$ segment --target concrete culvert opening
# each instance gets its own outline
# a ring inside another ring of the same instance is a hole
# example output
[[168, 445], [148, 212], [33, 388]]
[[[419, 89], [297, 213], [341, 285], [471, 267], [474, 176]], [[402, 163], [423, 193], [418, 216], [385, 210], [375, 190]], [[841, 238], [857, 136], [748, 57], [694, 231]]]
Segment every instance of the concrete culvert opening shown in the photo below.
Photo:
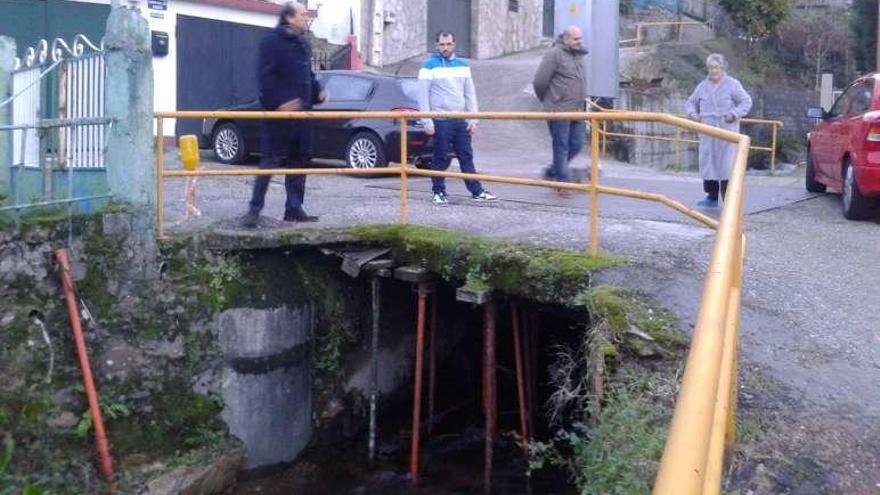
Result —
[[[491, 271], [517, 269], [508, 252], [499, 261], [488, 255], [477, 268], [462, 259], [451, 261], [436, 250], [412, 251], [403, 256], [393, 243], [238, 251], [235, 255], [248, 274], [264, 274], [266, 294], [250, 294], [251, 305], [294, 308], [313, 312], [310, 352], [296, 363], [263, 358], [267, 373], [286, 368], [284, 397], [267, 417], [245, 412], [264, 439], [295, 434], [285, 445], [306, 446], [294, 455], [259, 465], [249, 462], [232, 493], [399, 493], [412, 491], [414, 472], [424, 493], [482, 493], [487, 479], [495, 493], [579, 493], [594, 476], [580, 475], [584, 446], [598, 442], [609, 443], [598, 450], [617, 449], [622, 438], [610, 438], [601, 429], [603, 407], [618, 408], [624, 420], [635, 413], [644, 415], [618, 427], [638, 429], [646, 444], [628, 447], [646, 451], [631, 470], [649, 470], [643, 484], [650, 487], [674, 393], [675, 369], [681, 340], [675, 320], [633, 293], [618, 288], [591, 288], [588, 280], [579, 280], [568, 265], [550, 263], [546, 270], [560, 272], [556, 279], [541, 279], [536, 273], [523, 273], [503, 283], [523, 283], [524, 293], [538, 280], [544, 280], [536, 299], [495, 289], [496, 280], [512, 275]], [[418, 458], [413, 461], [414, 375], [417, 348], [420, 286], [424, 294], [423, 351]], [[494, 366], [487, 368], [486, 308], [492, 305]], [[293, 418], [311, 417], [311, 423], [292, 430], [275, 422], [276, 415], [289, 424]], [[373, 308], [379, 311], [377, 346], [373, 351]], [[487, 398], [487, 369], [494, 375], [494, 399]], [[432, 258], [443, 258], [445, 269], [431, 270]], [[371, 427], [371, 397], [375, 391], [375, 426]], [[306, 361], [310, 373], [289, 374]], [[529, 252], [525, 262], [532, 270], [537, 262]], [[378, 308], [372, 302], [374, 287], [379, 286]], [[228, 408], [242, 401], [224, 397]], [[614, 462], [625, 464], [634, 460], [624, 455]], [[486, 430], [493, 431], [494, 442], [486, 442]], [[582, 289], [576, 297], [568, 292], [576, 286]], [[300, 396], [291, 400], [290, 389], [297, 389]], [[555, 301], [547, 294], [568, 294]], [[485, 468], [491, 458], [490, 478]], [[523, 430], [531, 441], [523, 443]]]

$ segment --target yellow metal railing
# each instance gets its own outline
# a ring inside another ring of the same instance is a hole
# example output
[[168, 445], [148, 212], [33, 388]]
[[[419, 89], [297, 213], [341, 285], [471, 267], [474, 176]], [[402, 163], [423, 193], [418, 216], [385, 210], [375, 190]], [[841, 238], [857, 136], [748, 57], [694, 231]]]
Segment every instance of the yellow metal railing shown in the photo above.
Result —
[[[400, 224], [408, 222], [408, 181], [410, 176], [421, 176], [476, 179], [482, 181], [589, 192], [590, 198], [589, 250], [592, 255], [598, 254], [598, 229], [599, 195], [604, 194], [655, 201], [664, 204], [717, 231], [703, 291], [701, 303], [682, 382], [659, 472], [654, 485], [654, 494], [682, 495], [702, 493], [719, 493], [725, 450], [733, 445], [735, 438], [736, 382], [740, 297], [745, 240], [743, 233], [743, 191], [750, 137], [666, 114], [621, 111], [617, 112], [526, 113], [506, 112], [452, 113], [424, 112], [156, 112], [157, 126], [156, 152], [157, 160], [157, 226], [159, 238], [164, 237], [163, 181], [169, 177], [268, 175], [346, 175], [397, 174], [400, 179]], [[280, 169], [234, 169], [164, 170], [163, 120], [167, 118], [184, 119], [223, 118], [246, 119], [399, 119], [402, 139], [400, 143], [401, 165], [378, 169], [324, 168]], [[590, 184], [578, 184], [512, 177], [412, 169], [407, 167], [407, 120], [419, 118], [522, 120], [582, 120], [591, 122]], [[659, 122], [722, 139], [738, 145], [720, 222], [663, 195], [599, 185], [599, 121], [630, 121]]]
[[[675, 137], [661, 136], [609, 131], [607, 129], [607, 121], [602, 120], [600, 133], [602, 153], [604, 157], [607, 153], [607, 137], [617, 137], [675, 142], [676, 163], [681, 165], [681, 155], [682, 143], [693, 144], [698, 144], [699, 140], [682, 137], [682, 132], [689, 130], [676, 127]], [[768, 152], [770, 156], [770, 173], [775, 173], [777, 157], [776, 149], [779, 130], [783, 127], [784, 123], [778, 120], [750, 118], [743, 118], [739, 121], [744, 124], [771, 125], [771, 142], [769, 147], [750, 144], [749, 149], [755, 151]], [[604, 108], [591, 100], [586, 100], [589, 106], [599, 111], [614, 112], [620, 112], [625, 110]]]
[[637, 37], [618, 41], [620, 45], [627, 45], [631, 44], [635, 47], [640, 47], [644, 39], [643, 33], [646, 28], [668, 27], [677, 26], [677, 41], [682, 41], [682, 31], [685, 26], [698, 26], [708, 28], [704, 23], [693, 21], [661, 21], [659, 22], [641, 22], [636, 24], [636, 36]]

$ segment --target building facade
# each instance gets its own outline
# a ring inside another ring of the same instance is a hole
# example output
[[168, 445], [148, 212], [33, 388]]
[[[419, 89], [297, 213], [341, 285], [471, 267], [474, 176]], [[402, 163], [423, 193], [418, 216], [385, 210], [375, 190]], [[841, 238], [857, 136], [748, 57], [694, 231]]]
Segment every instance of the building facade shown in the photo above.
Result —
[[455, 34], [457, 52], [462, 56], [481, 59], [499, 56], [536, 47], [541, 44], [545, 4], [545, 0], [361, 0], [360, 28], [361, 51], [366, 63], [375, 66], [382, 66], [396, 63], [434, 49], [435, 34], [440, 31], [448, 31]]

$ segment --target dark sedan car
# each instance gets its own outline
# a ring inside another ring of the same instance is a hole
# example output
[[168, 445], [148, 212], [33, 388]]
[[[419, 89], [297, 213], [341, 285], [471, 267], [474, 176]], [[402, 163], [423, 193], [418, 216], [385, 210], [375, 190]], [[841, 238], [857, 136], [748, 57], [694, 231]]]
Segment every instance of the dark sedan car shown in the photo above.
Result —
[[[394, 119], [364, 119], [324, 120], [314, 120], [315, 125], [313, 158], [345, 160], [348, 166], [355, 168], [385, 167], [390, 162], [400, 162], [400, 124]], [[330, 96], [330, 102], [314, 106], [315, 111], [371, 111], [418, 110], [418, 80], [414, 78], [352, 71], [320, 71], [316, 76]], [[212, 149], [217, 160], [224, 163], [241, 163], [251, 154], [259, 153], [260, 120], [204, 119], [202, 127], [201, 147]], [[408, 120], [408, 159], [417, 165], [429, 162], [431, 153], [430, 140], [419, 121]], [[223, 110], [263, 110], [258, 101], [229, 108]]]

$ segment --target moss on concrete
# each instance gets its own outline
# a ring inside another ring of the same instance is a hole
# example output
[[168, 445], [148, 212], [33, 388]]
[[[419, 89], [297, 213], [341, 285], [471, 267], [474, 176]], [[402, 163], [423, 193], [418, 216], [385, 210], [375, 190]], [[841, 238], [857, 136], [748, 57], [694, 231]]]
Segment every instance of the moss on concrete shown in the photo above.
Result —
[[484, 238], [445, 229], [404, 225], [373, 225], [352, 229], [364, 242], [391, 247], [400, 262], [418, 265], [437, 273], [447, 281], [458, 284], [465, 282], [474, 283], [478, 281], [495, 290], [540, 302], [568, 305], [573, 303], [576, 295], [589, 287], [591, 273], [623, 263], [620, 259], [607, 256], [596, 256]]
[[648, 298], [632, 290], [618, 287], [600, 286], [581, 293], [576, 297], [576, 304], [585, 307], [591, 316], [591, 331], [604, 333], [609, 346], [619, 346], [629, 353], [644, 357], [658, 355], [666, 357], [671, 356], [684, 345], [684, 338], [677, 318], [668, 310], [660, 306]]

